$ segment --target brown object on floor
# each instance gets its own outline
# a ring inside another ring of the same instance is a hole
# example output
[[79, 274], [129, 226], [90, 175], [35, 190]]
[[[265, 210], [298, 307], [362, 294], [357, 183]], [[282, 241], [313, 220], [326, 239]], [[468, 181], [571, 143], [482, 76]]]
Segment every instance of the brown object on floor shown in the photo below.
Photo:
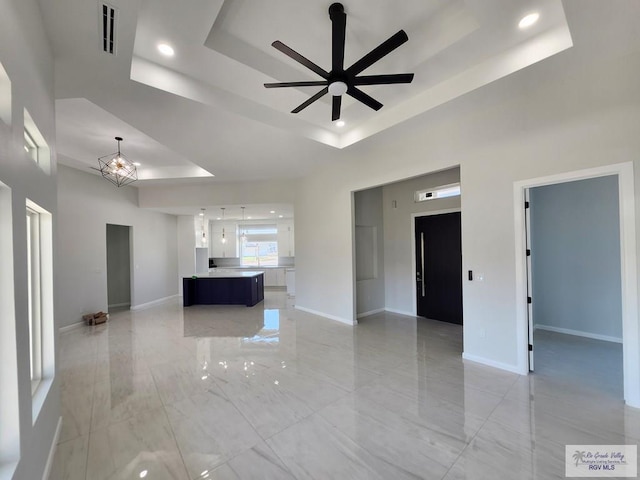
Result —
[[91, 326], [100, 324], [105, 323], [108, 319], [108, 314], [103, 312], [96, 312], [98, 313], [87, 314], [82, 317], [86, 325], [90, 325]]

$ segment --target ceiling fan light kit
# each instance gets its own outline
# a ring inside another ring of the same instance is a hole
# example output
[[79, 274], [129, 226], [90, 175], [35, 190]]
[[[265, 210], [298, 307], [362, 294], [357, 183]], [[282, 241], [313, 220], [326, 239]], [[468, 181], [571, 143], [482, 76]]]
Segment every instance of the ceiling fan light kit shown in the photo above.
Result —
[[328, 93], [332, 96], [332, 121], [338, 120], [340, 116], [342, 95], [347, 94], [376, 111], [384, 105], [356, 87], [366, 85], [375, 85], [409, 83], [413, 80], [414, 73], [357, 76], [363, 71], [409, 40], [405, 31], [401, 30], [364, 56], [345, 70], [344, 65], [345, 40], [346, 28], [346, 16], [343, 5], [339, 3], [333, 3], [329, 8], [329, 16], [332, 23], [332, 66], [329, 72], [323, 69], [283, 43], [277, 40], [272, 43], [273, 47], [309, 69], [324, 79], [317, 81], [303, 81], [268, 83], [263, 84], [267, 88], [319, 86], [325, 87], [290, 112], [298, 113]]

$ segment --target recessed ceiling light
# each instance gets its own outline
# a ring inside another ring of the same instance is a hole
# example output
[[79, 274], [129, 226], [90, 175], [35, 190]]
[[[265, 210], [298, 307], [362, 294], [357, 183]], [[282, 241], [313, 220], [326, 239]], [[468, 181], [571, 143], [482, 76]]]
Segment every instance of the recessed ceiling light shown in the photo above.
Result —
[[270, 211], [271, 214], [275, 214], [275, 211], [273, 210]]
[[247, 219], [252, 219], [252, 217], [250, 216], [248, 216]]
[[345, 122], [342, 120], [340, 120], [336, 122], [336, 126], [338, 127], [342, 127], [345, 126]]
[[164, 43], [160, 43], [157, 47], [160, 53], [166, 56], [173, 56], [175, 52], [173, 48], [169, 45]]
[[539, 13], [532, 13], [525, 16], [520, 20], [519, 24], [519, 28], [523, 29], [527, 28], [531, 26], [537, 22], [539, 18]]
[[283, 218], [283, 215], [279, 215], [279, 218]]
[[139, 162], [133, 162], [133, 165], [137, 167], [141, 166], [141, 163]]
[[221, 220], [221, 217], [217, 217], [216, 220]]

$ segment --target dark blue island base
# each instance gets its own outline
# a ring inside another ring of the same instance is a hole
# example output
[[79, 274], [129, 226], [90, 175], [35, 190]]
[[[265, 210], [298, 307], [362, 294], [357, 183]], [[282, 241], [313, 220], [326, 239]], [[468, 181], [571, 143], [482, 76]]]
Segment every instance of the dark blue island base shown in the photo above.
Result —
[[208, 275], [200, 276], [196, 278], [188, 277], [183, 277], [183, 306], [188, 306], [196, 304], [211, 305], [240, 305], [253, 306], [264, 300], [264, 274], [260, 272], [236, 272], [228, 273], [216, 272]]

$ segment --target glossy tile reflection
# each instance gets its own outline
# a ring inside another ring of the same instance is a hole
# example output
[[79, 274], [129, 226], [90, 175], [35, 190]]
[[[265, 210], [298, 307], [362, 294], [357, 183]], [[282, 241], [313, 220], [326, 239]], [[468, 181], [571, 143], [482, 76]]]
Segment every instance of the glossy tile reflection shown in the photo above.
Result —
[[[60, 335], [60, 375], [63, 426], [51, 476], [51, 480], [182, 479], [417, 479], [548, 479], [564, 477], [564, 444], [639, 443], [640, 439], [640, 411], [624, 407], [616, 379], [597, 372], [598, 386], [581, 380], [581, 342], [551, 335], [541, 340], [539, 373], [524, 377], [461, 360], [462, 334], [460, 326], [384, 313], [367, 318], [354, 328], [296, 310], [283, 292], [267, 292], [264, 302], [254, 307], [198, 306], [183, 308], [178, 300], [137, 312], [117, 312], [105, 326], [78, 328]], [[587, 345], [598, 350], [598, 365], [614, 365], [618, 354], [610, 345]], [[564, 352], [571, 356], [566, 362], [553, 363]]]

